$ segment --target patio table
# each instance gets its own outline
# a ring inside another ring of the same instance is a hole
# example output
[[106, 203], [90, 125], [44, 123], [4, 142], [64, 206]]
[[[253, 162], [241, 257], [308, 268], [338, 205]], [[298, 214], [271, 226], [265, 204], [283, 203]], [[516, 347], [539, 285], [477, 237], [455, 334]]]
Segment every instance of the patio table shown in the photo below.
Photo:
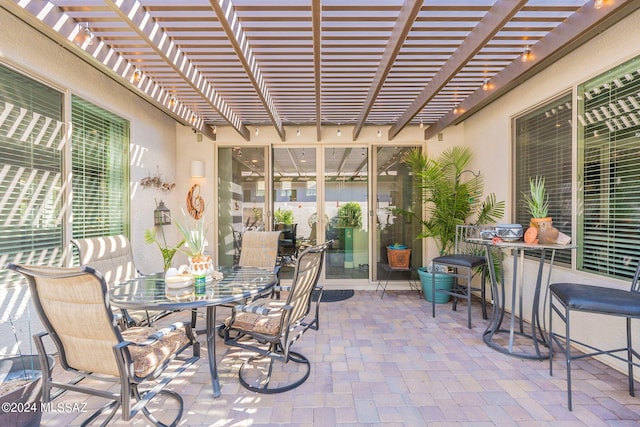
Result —
[[[469, 239], [470, 242], [481, 244], [485, 246], [492, 285], [492, 291], [494, 302], [494, 308], [490, 322], [483, 334], [483, 340], [490, 347], [501, 352], [522, 358], [540, 360], [547, 359], [550, 355], [541, 351], [541, 345], [547, 346], [547, 342], [543, 328], [540, 322], [539, 307], [546, 253], [551, 250], [551, 257], [547, 274], [547, 281], [546, 286], [548, 287], [556, 251], [576, 249], [577, 245], [545, 244], [531, 244], [520, 241], [494, 243], [490, 240], [480, 239]], [[509, 329], [503, 328], [502, 324], [506, 313], [505, 288], [506, 284], [501, 280], [502, 286], [499, 292], [494, 262], [491, 248], [513, 251], [513, 271], [510, 307], [511, 311]], [[523, 317], [524, 257], [527, 251], [537, 251], [539, 255], [539, 266], [534, 288], [530, 331], [525, 331]], [[530, 342], [533, 347], [532, 351], [514, 349], [514, 343], [516, 336], [524, 338], [525, 343]], [[508, 340], [506, 345], [495, 340], [508, 333]], [[518, 320], [518, 327], [516, 330], [516, 316]], [[518, 264], [521, 268], [518, 275]]]
[[193, 287], [175, 290], [166, 288], [163, 273], [139, 277], [114, 286], [109, 291], [110, 300], [112, 305], [120, 308], [131, 309], [166, 310], [188, 310], [200, 308], [206, 308], [206, 338], [211, 379], [214, 398], [221, 397], [219, 379], [217, 371], [215, 347], [216, 331], [215, 324], [216, 306], [247, 300], [266, 292], [276, 284], [277, 279], [274, 273], [263, 269], [252, 267], [218, 267], [224, 276], [221, 280], [208, 283], [205, 296], [194, 296]]

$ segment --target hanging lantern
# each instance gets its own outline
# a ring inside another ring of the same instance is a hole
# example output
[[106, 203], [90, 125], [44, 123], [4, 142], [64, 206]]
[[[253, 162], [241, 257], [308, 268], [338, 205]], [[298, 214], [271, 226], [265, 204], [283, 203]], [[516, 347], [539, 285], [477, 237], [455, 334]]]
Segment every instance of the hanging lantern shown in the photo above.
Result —
[[169, 209], [165, 205], [163, 201], [160, 201], [157, 207], [154, 211], [154, 223], [156, 226], [161, 225], [166, 225], [171, 224], [171, 213]]

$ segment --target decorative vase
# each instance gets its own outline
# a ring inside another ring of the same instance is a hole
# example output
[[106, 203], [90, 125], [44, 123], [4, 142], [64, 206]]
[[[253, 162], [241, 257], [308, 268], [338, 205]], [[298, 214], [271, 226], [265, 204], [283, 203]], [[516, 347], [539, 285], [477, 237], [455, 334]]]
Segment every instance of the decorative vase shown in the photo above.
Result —
[[539, 244], [551, 244], [556, 243], [559, 235], [559, 230], [552, 226], [552, 222], [543, 222], [539, 224], [538, 239]]
[[196, 257], [189, 257], [189, 271], [192, 275], [197, 276], [205, 275], [209, 278], [212, 274], [214, 269], [212, 261], [210, 256], [201, 255]]
[[454, 280], [454, 276], [444, 273], [435, 273], [429, 272], [427, 268], [423, 267], [418, 269], [418, 272], [423, 292], [424, 299], [430, 302], [434, 302], [437, 304], [444, 304], [449, 302], [451, 296], [448, 294], [436, 292], [435, 297], [435, 302], [432, 290], [432, 279], [435, 274], [435, 284], [436, 290], [445, 290], [449, 291], [453, 288]]

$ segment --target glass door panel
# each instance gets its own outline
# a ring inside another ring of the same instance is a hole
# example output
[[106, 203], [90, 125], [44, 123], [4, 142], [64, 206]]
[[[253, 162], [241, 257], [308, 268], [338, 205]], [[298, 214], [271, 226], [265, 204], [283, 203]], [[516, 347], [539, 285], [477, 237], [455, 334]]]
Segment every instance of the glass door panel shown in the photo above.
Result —
[[218, 261], [219, 265], [234, 265], [238, 262], [242, 233], [247, 230], [267, 230], [266, 223], [267, 212], [265, 199], [266, 189], [265, 172], [267, 147], [219, 147], [218, 152]]
[[[421, 230], [421, 224], [417, 220], [395, 215], [393, 209], [415, 210], [419, 203], [419, 195], [415, 190], [413, 177], [407, 167], [402, 161], [403, 155], [413, 147], [377, 147], [376, 152], [376, 172], [375, 176], [376, 194], [375, 218], [376, 222], [375, 257], [377, 267], [374, 271], [373, 280], [386, 279], [388, 273], [383, 271], [381, 265], [388, 264], [386, 247], [397, 242], [411, 249], [410, 261], [411, 267], [418, 268], [422, 263], [422, 245], [420, 240], [414, 240]], [[406, 274], [391, 275], [390, 280], [406, 280]]]
[[334, 239], [334, 246], [328, 250], [325, 265], [325, 275], [327, 279], [369, 279], [369, 274], [368, 171], [368, 153], [366, 147], [349, 148], [339, 147], [332, 147], [324, 149], [324, 195], [324, 212], [328, 220], [325, 231], [326, 239]]
[[317, 240], [317, 226], [318, 206], [317, 202], [316, 149], [307, 147], [273, 148], [273, 196], [274, 230], [282, 230], [279, 252], [282, 262], [280, 277], [284, 279], [292, 278], [298, 253], [308, 245], [315, 244]]

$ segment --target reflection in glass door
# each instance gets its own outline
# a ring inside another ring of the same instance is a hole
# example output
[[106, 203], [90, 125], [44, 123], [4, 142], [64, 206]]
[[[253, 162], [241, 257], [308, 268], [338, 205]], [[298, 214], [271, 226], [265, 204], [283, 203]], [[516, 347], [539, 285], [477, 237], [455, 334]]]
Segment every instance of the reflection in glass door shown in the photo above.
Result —
[[[414, 211], [419, 207], [419, 195], [414, 189], [414, 179], [406, 165], [402, 162], [402, 158], [412, 147], [377, 147], [376, 152], [376, 172], [375, 176], [376, 200], [375, 212], [376, 218], [376, 233], [375, 256], [377, 267], [374, 271], [373, 280], [386, 279], [387, 273], [382, 270], [381, 265], [388, 263], [386, 247], [395, 243], [400, 243], [411, 249], [410, 261], [411, 267], [418, 268], [422, 263], [422, 247], [421, 240], [414, 240], [421, 230], [419, 221], [393, 214], [395, 208]], [[391, 276], [390, 280], [406, 280], [406, 275], [397, 274]]]
[[242, 233], [248, 230], [266, 230], [266, 202], [265, 198], [266, 190], [265, 171], [267, 148], [263, 147], [219, 147], [218, 152], [218, 261], [219, 265], [233, 265], [237, 262], [240, 252]]
[[318, 215], [316, 165], [316, 149], [312, 147], [304, 147], [296, 148], [289, 147], [285, 148], [273, 148], [273, 196], [274, 230], [282, 230], [279, 252], [281, 259], [280, 279], [292, 279], [298, 253], [303, 250], [306, 246], [315, 244], [317, 240], [317, 219]]
[[337, 147], [332, 147], [324, 149], [324, 212], [328, 219], [325, 231], [326, 239], [334, 239], [334, 246], [328, 250], [325, 262], [325, 275], [327, 279], [369, 279], [369, 274], [368, 167], [368, 153], [366, 147], [351, 148]]

